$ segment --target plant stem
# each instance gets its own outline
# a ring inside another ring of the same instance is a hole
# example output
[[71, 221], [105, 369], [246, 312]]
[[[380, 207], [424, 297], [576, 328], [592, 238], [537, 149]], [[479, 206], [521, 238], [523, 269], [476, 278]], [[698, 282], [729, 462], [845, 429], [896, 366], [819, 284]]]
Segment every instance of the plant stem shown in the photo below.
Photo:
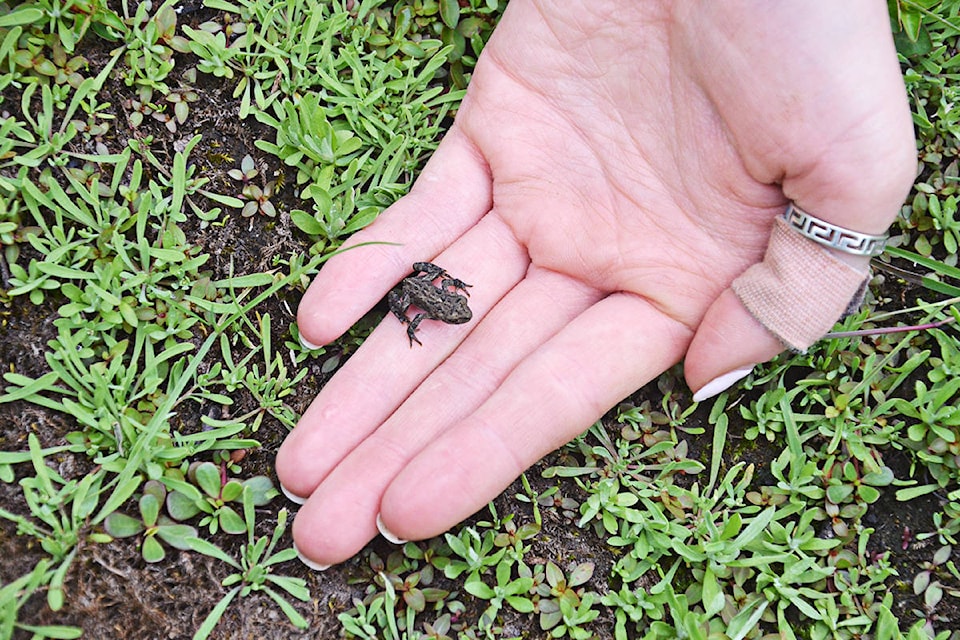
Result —
[[888, 327], [835, 332], [828, 333], [823, 337], [830, 339], [879, 335], [915, 331], [929, 330], [955, 322], [955, 318], [951, 317], [946, 319], [919, 325]]

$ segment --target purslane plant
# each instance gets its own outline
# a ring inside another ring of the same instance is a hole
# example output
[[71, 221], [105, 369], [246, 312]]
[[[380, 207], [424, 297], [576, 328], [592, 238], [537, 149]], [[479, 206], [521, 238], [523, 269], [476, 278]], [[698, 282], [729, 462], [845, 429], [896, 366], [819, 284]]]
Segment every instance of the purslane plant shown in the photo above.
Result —
[[141, 552], [145, 561], [151, 563], [161, 562], [166, 556], [161, 541], [176, 549], [184, 550], [189, 549], [186, 539], [198, 535], [194, 527], [176, 522], [162, 513], [167, 497], [166, 487], [158, 481], [154, 480], [145, 483], [142, 495], [138, 501], [139, 518], [135, 518], [117, 511], [108, 515], [104, 522], [104, 530], [114, 538], [124, 538], [142, 534]]

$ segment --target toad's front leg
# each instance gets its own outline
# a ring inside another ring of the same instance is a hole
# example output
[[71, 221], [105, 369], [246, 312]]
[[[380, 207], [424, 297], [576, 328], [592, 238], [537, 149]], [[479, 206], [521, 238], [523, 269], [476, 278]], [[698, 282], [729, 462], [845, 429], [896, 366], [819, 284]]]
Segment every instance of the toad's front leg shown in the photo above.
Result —
[[473, 286], [466, 283], [459, 279], [447, 277], [441, 281], [441, 288], [453, 287], [455, 292], [461, 292], [469, 298], [469, 291], [466, 289]]

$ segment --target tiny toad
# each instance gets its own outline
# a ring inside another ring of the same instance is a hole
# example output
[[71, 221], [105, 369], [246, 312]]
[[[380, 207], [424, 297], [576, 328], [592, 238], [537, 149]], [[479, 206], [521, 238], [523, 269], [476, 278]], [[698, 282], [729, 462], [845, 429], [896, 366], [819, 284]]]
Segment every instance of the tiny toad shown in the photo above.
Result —
[[[407, 332], [411, 348], [414, 342], [423, 345], [414, 333], [422, 320], [427, 319], [439, 320], [449, 324], [460, 324], [468, 322], [472, 317], [472, 313], [468, 306], [466, 297], [457, 292], [462, 292], [469, 296], [466, 288], [471, 286], [458, 279], [452, 278], [443, 268], [428, 262], [418, 262], [413, 264], [413, 274], [403, 279], [388, 295], [389, 308], [401, 322], [408, 325]], [[422, 312], [417, 314], [411, 319], [407, 316], [407, 311], [410, 306], [418, 307]], [[439, 278], [443, 278], [438, 286], [433, 282]]]

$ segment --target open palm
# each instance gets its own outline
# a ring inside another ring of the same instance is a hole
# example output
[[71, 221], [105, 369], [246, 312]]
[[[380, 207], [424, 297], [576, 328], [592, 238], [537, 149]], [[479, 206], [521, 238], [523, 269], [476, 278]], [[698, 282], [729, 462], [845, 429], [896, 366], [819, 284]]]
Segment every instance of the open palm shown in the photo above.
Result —
[[772, 223], [790, 199], [840, 225], [876, 234], [886, 230], [911, 183], [915, 164], [911, 125], [883, 3], [687, 3], [598, 0], [557, 3], [513, 0], [483, 54], [454, 125], [410, 193], [349, 242], [391, 242], [348, 251], [329, 262], [308, 291], [298, 312], [301, 334], [321, 345], [339, 336], [420, 261], [431, 260], [470, 285], [474, 319], [464, 326], [424, 322], [417, 333], [425, 346], [411, 349], [398, 321], [389, 316], [313, 402], [278, 454], [277, 473], [288, 492], [309, 498], [295, 520], [295, 542], [303, 555], [319, 565], [343, 561], [377, 534], [376, 517], [398, 537], [419, 538], [437, 534], [481, 507], [539, 457], [575, 436], [622, 398], [685, 357], [685, 375], [693, 390], [730, 371], [764, 361], [784, 348], [741, 305], [729, 289], [732, 280], [763, 257]]

